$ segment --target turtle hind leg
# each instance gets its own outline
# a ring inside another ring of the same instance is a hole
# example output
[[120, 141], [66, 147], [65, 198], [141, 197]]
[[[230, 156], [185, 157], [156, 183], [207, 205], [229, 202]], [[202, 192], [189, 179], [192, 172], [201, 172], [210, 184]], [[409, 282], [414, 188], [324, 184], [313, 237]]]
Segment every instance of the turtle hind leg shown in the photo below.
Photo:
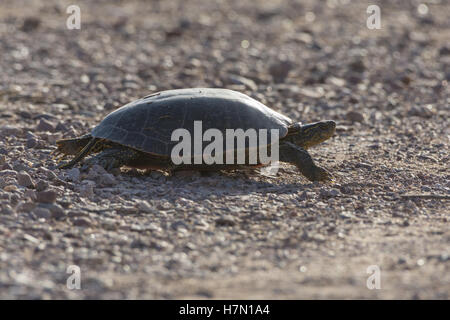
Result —
[[331, 181], [332, 177], [330, 173], [326, 170], [322, 168], [317, 166], [314, 162], [312, 158], [307, 151], [300, 147], [290, 142], [284, 142], [280, 144], [280, 148], [279, 153], [280, 161], [295, 164], [299, 170], [308, 180], [313, 181]]
[[86, 135], [76, 138], [62, 139], [56, 141], [57, 149], [53, 150], [51, 154], [57, 156], [58, 154], [69, 155], [76, 155], [92, 140], [92, 136], [90, 134], [86, 134]]
[[91, 139], [79, 152], [72, 160], [66, 163], [59, 164], [56, 168], [62, 169], [66, 169], [70, 168], [74, 165], [80, 161], [90, 153], [92, 152], [92, 150], [99, 141], [99, 139], [95, 138], [91, 138]]

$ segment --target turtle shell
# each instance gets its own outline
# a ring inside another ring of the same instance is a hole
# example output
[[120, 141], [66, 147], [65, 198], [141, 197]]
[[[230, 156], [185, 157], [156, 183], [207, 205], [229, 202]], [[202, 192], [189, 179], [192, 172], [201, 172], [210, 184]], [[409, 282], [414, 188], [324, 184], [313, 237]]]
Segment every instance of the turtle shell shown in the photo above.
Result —
[[[271, 138], [270, 129], [279, 129], [279, 139], [287, 135], [289, 125], [293, 123], [291, 119], [274, 111], [265, 105], [242, 93], [226, 89], [204, 88], [193, 88], [162, 91], [131, 102], [107, 115], [91, 133], [93, 137], [106, 139], [122, 145], [134, 148], [141, 151], [162, 156], [170, 156], [172, 148], [180, 141], [171, 141], [171, 137], [174, 130], [181, 128], [187, 129], [193, 138], [194, 134], [194, 121], [202, 121], [202, 132], [212, 128], [220, 130], [225, 141], [226, 129], [241, 129], [245, 131], [249, 129], [267, 129], [267, 144], [271, 144]], [[210, 143], [204, 142], [203, 147]]]

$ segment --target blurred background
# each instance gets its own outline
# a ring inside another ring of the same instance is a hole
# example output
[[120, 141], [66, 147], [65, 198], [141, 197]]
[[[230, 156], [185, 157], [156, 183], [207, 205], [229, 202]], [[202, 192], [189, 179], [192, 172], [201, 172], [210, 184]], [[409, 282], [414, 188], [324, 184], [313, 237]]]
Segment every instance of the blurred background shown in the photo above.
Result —
[[[421, 99], [431, 103], [436, 92], [450, 76], [448, 68], [449, 18], [449, 6], [447, 0], [419, 1], [382, 1], [376, 2], [339, 0], [317, 1], [196, 1], [95, 1], [31, 1], [3, 0], [0, 5], [1, 66], [0, 89], [22, 89], [41, 101], [52, 103], [64, 101], [71, 110], [94, 111], [113, 108], [151, 91], [185, 87], [228, 87], [246, 91], [271, 106], [295, 117], [301, 116], [308, 101], [318, 105], [341, 104], [345, 106], [371, 103], [368, 95], [358, 97], [357, 91], [384, 90], [383, 105], [376, 104], [378, 108], [388, 107], [390, 92], [401, 96], [411, 94], [407, 88], [420, 87], [424, 94]], [[365, 26], [369, 15], [366, 10], [370, 4], [378, 4], [381, 9], [381, 30], [370, 30]], [[65, 10], [72, 4], [79, 6], [81, 13], [81, 30], [68, 30], [65, 24], [70, 15]], [[330, 118], [342, 115], [328, 109]]]

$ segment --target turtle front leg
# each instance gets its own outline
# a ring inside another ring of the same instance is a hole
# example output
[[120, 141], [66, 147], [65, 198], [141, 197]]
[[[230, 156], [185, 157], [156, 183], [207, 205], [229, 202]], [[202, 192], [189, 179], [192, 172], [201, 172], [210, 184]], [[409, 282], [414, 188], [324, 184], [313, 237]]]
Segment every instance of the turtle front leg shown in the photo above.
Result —
[[308, 152], [302, 148], [290, 142], [284, 141], [286, 142], [280, 142], [280, 149], [279, 151], [280, 161], [295, 164], [299, 170], [308, 180], [313, 181], [331, 181], [332, 177], [330, 173], [326, 170], [316, 165]]

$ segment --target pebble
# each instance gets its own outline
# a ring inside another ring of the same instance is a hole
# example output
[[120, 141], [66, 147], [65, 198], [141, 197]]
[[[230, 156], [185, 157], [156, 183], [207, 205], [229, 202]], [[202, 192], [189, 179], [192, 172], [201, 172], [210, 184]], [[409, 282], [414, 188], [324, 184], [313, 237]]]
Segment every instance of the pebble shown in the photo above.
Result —
[[4, 165], [6, 162], [6, 156], [4, 155], [0, 155], [0, 165]]
[[188, 230], [188, 228], [187, 224], [183, 221], [175, 221], [170, 225], [171, 229], [179, 231]]
[[346, 119], [352, 122], [364, 122], [364, 115], [359, 112], [355, 111], [349, 111], [346, 115]]
[[101, 175], [100, 180], [100, 184], [110, 186], [116, 185], [117, 183], [117, 181], [113, 174], [108, 173], [104, 173], [106, 174]]
[[361, 59], [357, 59], [355, 60], [349, 64], [349, 68], [353, 71], [360, 73], [364, 72], [366, 69], [366, 67], [364, 61]]
[[0, 211], [1, 214], [10, 215], [14, 214], [14, 210], [13, 209], [10, 205], [6, 204], [7, 205], [2, 205]]
[[21, 31], [28, 32], [32, 31], [36, 29], [40, 26], [41, 22], [41, 21], [38, 17], [32, 16], [25, 18], [21, 27], [20, 26]]
[[36, 192], [33, 190], [29, 189], [24, 192], [24, 197], [27, 197], [31, 199], [32, 200], [36, 200]]
[[27, 171], [29, 170], [32, 163], [27, 161], [28, 160], [21, 160], [24, 162], [15, 161], [13, 165], [13, 170], [15, 170], [17, 172], [23, 171]]
[[243, 85], [248, 89], [252, 91], [256, 92], [258, 88], [256, 84], [253, 80], [237, 75], [230, 75], [229, 78], [232, 83], [236, 84]]
[[219, 218], [215, 220], [215, 222], [217, 226], [234, 226], [236, 223], [235, 219], [231, 216], [223, 216]]
[[327, 198], [330, 197], [335, 197], [341, 195], [341, 193], [339, 189], [333, 188], [331, 189], [320, 189], [320, 196], [323, 197]]
[[16, 207], [17, 212], [29, 212], [33, 210], [36, 206], [37, 205], [33, 202], [27, 201], [22, 201], [18, 203]]
[[45, 119], [40, 119], [40, 120], [36, 128], [37, 131], [49, 131], [51, 132], [55, 131], [55, 127], [52, 123]]
[[118, 214], [129, 215], [133, 215], [138, 213], [138, 209], [137, 208], [132, 206], [127, 206], [125, 205], [118, 208], [116, 210]]
[[285, 79], [293, 68], [293, 63], [289, 61], [282, 61], [271, 64], [269, 68], [269, 72], [274, 80], [275, 82], [280, 83], [284, 82]]
[[450, 55], [450, 45], [445, 45], [440, 48], [439, 53], [441, 56]]
[[28, 173], [24, 171], [20, 171], [17, 175], [17, 180], [19, 184], [20, 185], [28, 188], [30, 187], [34, 187], [34, 183], [31, 177]]
[[5, 169], [0, 171], [0, 176], [10, 176], [15, 177], [17, 176], [17, 172], [11, 169]]
[[47, 219], [51, 218], [52, 214], [51, 214], [50, 210], [49, 210], [45, 208], [38, 207], [33, 210], [33, 214], [38, 218], [42, 218]]
[[411, 108], [408, 113], [409, 116], [418, 116], [424, 118], [430, 118], [435, 114], [434, 107], [430, 104], [426, 105], [416, 105]]
[[90, 220], [88, 218], [84, 217], [77, 217], [79, 218], [75, 218], [72, 222], [74, 226], [85, 227], [90, 227], [92, 224]]
[[9, 125], [5, 125], [5, 126], [0, 127], [0, 133], [5, 136], [14, 136], [18, 137], [22, 135], [22, 129], [16, 126]]
[[52, 203], [56, 201], [57, 196], [57, 192], [53, 190], [49, 190], [45, 191], [41, 191], [36, 193], [37, 202], [48, 203]]
[[9, 163], [5, 163], [1, 168], [1, 170], [12, 170], [13, 168]]
[[48, 170], [50, 171], [47, 171], [47, 178], [51, 181], [53, 181], [58, 180], [58, 176], [52, 171]]
[[3, 190], [9, 192], [13, 192], [18, 190], [16, 186], [14, 185], [8, 185], [4, 187]]
[[72, 168], [66, 172], [68, 179], [74, 182], [78, 181], [80, 176], [80, 170], [77, 168]]
[[149, 201], [143, 200], [136, 200], [138, 209], [146, 213], [154, 213], [158, 211], [157, 209], [151, 206], [148, 202]]
[[39, 207], [44, 208], [50, 211], [51, 213], [51, 217], [57, 219], [58, 219], [62, 218], [66, 216], [66, 213], [64, 209], [58, 204], [51, 203], [49, 204], [45, 203], [41, 203], [39, 206]]
[[84, 184], [80, 186], [79, 191], [80, 196], [84, 198], [92, 198], [90, 197], [94, 196], [94, 192], [93, 188], [95, 184], [95, 182], [93, 186], [93, 184]]
[[353, 219], [356, 217], [353, 214], [347, 211], [343, 211], [339, 216], [344, 219]]
[[[9, 193], [0, 191], [0, 199], [5, 199], [9, 201], [10, 201], [11, 197], [11, 195]], [[1, 182], [1, 178], [0, 181], [0, 187], [2, 187]]]
[[26, 143], [26, 147], [29, 148], [35, 148], [38, 144], [38, 140], [35, 138], [28, 138]]
[[98, 176], [100, 176], [108, 173], [104, 168], [99, 165], [95, 164], [89, 169], [87, 176], [87, 179], [92, 180], [97, 180]]
[[48, 182], [47, 182], [43, 180], [38, 180], [38, 182], [37, 182], [35, 187], [36, 189], [36, 191], [42, 191], [48, 188], [49, 185]]

